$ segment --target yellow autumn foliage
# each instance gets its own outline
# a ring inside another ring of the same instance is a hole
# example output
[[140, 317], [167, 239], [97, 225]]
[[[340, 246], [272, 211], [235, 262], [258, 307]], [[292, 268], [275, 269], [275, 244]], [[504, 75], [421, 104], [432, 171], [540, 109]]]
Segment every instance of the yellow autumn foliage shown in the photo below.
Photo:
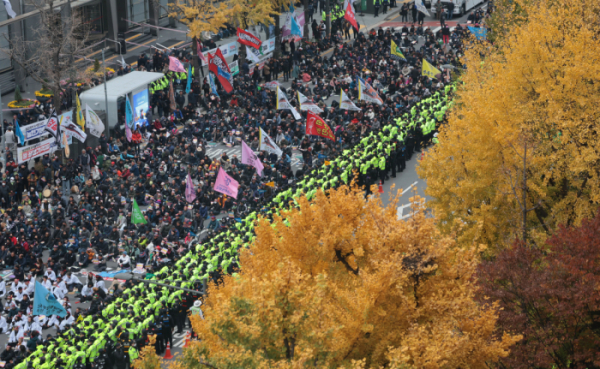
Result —
[[486, 363], [507, 355], [509, 347], [520, 338], [507, 334], [498, 336], [496, 331], [497, 307], [493, 304], [484, 308], [474, 301], [475, 283], [474, 274], [478, 261], [476, 248], [458, 248], [451, 237], [443, 237], [436, 228], [434, 219], [427, 218], [415, 204], [415, 216], [407, 221], [397, 219], [397, 198], [384, 208], [379, 198], [366, 202], [364, 192], [343, 187], [327, 193], [319, 192], [310, 204], [305, 198], [299, 199], [299, 208], [274, 216], [274, 226], [265, 219], [257, 221], [256, 238], [250, 248], [241, 251], [242, 273], [225, 277], [223, 286], [210, 285], [203, 306], [205, 320], [193, 315], [192, 325], [199, 338], [185, 351], [171, 369], [212, 368], [377, 368], [384, 365], [389, 368], [484, 368]]
[[188, 36], [194, 39], [201, 39], [201, 34], [206, 31], [218, 33], [219, 29], [227, 24], [245, 29], [250, 26], [262, 23], [266, 25], [270, 25], [275, 23], [274, 16], [278, 16], [281, 6], [288, 7], [291, 0], [227, 0], [223, 1], [209, 0], [176, 0], [169, 4], [169, 11], [168, 16], [178, 20], [189, 28]]
[[[438, 145], [428, 152], [418, 169], [419, 175], [427, 180], [426, 193], [434, 199], [430, 203], [442, 231], [450, 235], [459, 223], [462, 227], [458, 237], [460, 245], [485, 244], [493, 250], [510, 242], [526, 228], [531, 240], [540, 244], [558, 224], [576, 225], [596, 213], [600, 199], [600, 148], [597, 143], [600, 126], [600, 92], [600, 32], [598, 18], [600, 3], [590, 0], [567, 0], [558, 2], [550, 0], [500, 2], [514, 7], [501, 13], [513, 17], [494, 45], [477, 43], [469, 46], [463, 58], [466, 68], [459, 84], [454, 108], [450, 114], [448, 124], [441, 128]], [[523, 186], [523, 173], [527, 182]], [[528, 211], [523, 218], [523, 209]]]
[[224, 24], [229, 21], [233, 10], [225, 0], [221, 2], [214, 0], [177, 0], [169, 4], [169, 11], [168, 16], [176, 19], [187, 26], [189, 30], [188, 37], [195, 39], [201, 39], [201, 33], [207, 31], [217, 33]]
[[156, 354], [154, 345], [156, 341], [156, 335], [149, 335], [148, 338], [149, 343], [145, 345], [140, 352], [138, 357], [132, 364], [133, 369], [161, 369], [161, 365], [163, 361], [160, 357]]

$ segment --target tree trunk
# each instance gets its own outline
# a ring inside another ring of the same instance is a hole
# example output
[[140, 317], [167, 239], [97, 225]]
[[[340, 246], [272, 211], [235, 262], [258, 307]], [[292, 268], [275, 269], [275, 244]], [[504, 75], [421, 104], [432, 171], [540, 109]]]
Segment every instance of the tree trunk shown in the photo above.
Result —
[[303, 0], [304, 16], [305, 23], [304, 26], [304, 39], [308, 41], [309, 39], [310, 41], [309, 32], [309, 25], [307, 12], [308, 10], [308, 0]]
[[197, 38], [195, 37], [193, 38], [192, 39], [192, 50], [193, 54], [192, 61], [192, 65], [195, 71], [194, 76], [199, 83], [201, 85], [202, 85], [201, 80], [202, 82], [202, 79], [200, 75], [202, 66], [198, 56], [198, 45]]
[[[238, 67], [241, 67], [241, 63], [246, 60], [247, 54], [245, 45], [241, 44], [239, 44], [238, 59]], [[247, 24], [246, 20], [244, 20], [241, 28], [244, 30], [248, 29], [247, 28]], [[260, 39], [260, 32], [258, 32], [259, 37]]]
[[273, 57], [276, 58], [280, 58], [281, 56], [281, 41], [280, 36], [281, 32], [280, 25], [280, 15], [278, 14], [276, 15], [275, 16], [275, 27], [274, 31], [275, 35], [275, 48], [273, 53]]
[[60, 81], [57, 81], [53, 89], [54, 96], [53, 97], [53, 103], [58, 115], [61, 105], [61, 94], [60, 96], [61, 90], [60, 85]]

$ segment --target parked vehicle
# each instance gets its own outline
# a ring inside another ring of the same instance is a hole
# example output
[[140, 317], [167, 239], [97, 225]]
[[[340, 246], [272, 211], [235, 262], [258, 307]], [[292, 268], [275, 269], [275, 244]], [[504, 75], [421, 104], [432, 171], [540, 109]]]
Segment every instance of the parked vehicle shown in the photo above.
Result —
[[441, 1], [442, 7], [445, 9], [451, 10], [452, 16], [456, 15], [460, 16], [464, 15], [472, 9], [481, 4], [486, 0], [435, 0], [431, 0], [431, 10], [433, 14], [437, 13], [437, 2]]

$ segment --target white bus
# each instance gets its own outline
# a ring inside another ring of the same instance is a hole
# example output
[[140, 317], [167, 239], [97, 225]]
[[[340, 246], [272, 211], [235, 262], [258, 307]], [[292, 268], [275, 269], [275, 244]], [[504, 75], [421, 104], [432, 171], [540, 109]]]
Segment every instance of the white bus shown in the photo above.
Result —
[[435, 14], [437, 10], [437, 2], [441, 1], [443, 8], [448, 9], [450, 8], [452, 3], [454, 5], [453, 10], [453, 15], [457, 15], [461, 16], [465, 14], [478, 5], [484, 3], [485, 0], [435, 0], [431, 0], [431, 12]]

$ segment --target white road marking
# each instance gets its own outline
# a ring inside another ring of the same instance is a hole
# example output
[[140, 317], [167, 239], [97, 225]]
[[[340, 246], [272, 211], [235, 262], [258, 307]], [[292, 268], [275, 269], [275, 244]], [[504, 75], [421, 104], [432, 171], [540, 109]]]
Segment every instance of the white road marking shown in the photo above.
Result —
[[186, 330], [182, 333], [172, 335], [174, 339], [178, 339], [178, 341], [174, 342], [173, 346], [176, 347], [183, 348], [183, 347], [185, 344], [187, 333], [191, 331], [190, 330]]
[[398, 219], [404, 219], [408, 218], [412, 216], [412, 213], [408, 212], [410, 213], [406, 215], [403, 215], [403, 212], [405, 208], [409, 208], [413, 205], [411, 204], [404, 204], [406, 205], [399, 206], [397, 209]]
[[410, 186], [403, 190], [402, 195], [403, 195], [407, 192], [419, 182], [417, 181], [415, 181], [415, 182], [410, 185]]

